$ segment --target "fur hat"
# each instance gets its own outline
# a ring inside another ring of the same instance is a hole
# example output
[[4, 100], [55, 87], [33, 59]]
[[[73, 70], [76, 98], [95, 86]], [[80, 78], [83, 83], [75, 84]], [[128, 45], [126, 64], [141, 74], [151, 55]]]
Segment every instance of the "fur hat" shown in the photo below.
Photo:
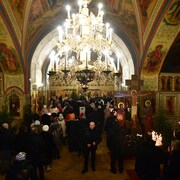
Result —
[[63, 114], [60, 113], [59, 115], [59, 119], [62, 120], [64, 119]]
[[42, 127], [42, 131], [46, 131], [45, 132], [49, 131], [49, 126], [47, 125], [43, 125]]
[[26, 153], [24, 152], [19, 152], [16, 156], [16, 160], [19, 161], [27, 159], [26, 158]]
[[39, 120], [35, 120], [34, 125], [40, 125], [40, 121]]
[[3, 123], [2, 126], [3, 128], [8, 129], [9, 129], [9, 124], [7, 123]]

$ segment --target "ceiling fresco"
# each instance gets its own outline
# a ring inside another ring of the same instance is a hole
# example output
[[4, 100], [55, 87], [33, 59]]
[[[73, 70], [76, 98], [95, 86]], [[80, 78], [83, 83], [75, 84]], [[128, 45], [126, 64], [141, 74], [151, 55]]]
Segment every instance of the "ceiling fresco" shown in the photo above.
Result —
[[143, 33], [147, 25], [148, 21], [151, 16], [153, 10], [155, 6], [157, 1], [155, 0], [138, 0], [139, 5], [140, 9], [141, 18], [142, 22], [142, 27]]
[[112, 9], [111, 9], [106, 13], [105, 17], [109, 23], [110, 22], [113, 23], [112, 26], [114, 30], [118, 34], [122, 33], [122, 32], [126, 34], [127, 37], [131, 39], [131, 43], [133, 43], [136, 49], [140, 50], [138, 31], [138, 28], [136, 18], [136, 14], [131, 0], [117, 1], [108, 1], [109, 5]]
[[[175, 38], [178, 34], [180, 29], [179, 20], [180, 15], [176, 12], [178, 10], [179, 13], [180, 9], [178, 8], [177, 7], [177, 2], [175, 1], [171, 6], [167, 12], [164, 19], [159, 26], [158, 30], [155, 35], [152, 42], [146, 57], [145, 60], [142, 71], [144, 76], [145, 75], [151, 76], [157, 74], [158, 74], [160, 70], [166, 56], [170, 48], [174, 41], [174, 36]], [[167, 17], [168, 19], [168, 24], [167, 21]], [[173, 23], [171, 23], [172, 21], [173, 18]]]
[[[180, 1], [176, 0], [166, 1], [166, 4], [169, 9], [162, 20], [157, 24], [152, 24], [148, 27], [148, 23], [152, 17], [151, 17], [157, 4], [158, 0], [101, 0], [105, 7], [105, 17], [104, 15], [105, 22], [110, 22], [116, 34], [121, 36], [128, 48], [135, 53], [138, 61], [137, 69], [141, 69], [138, 72], [145, 76], [152, 76], [159, 73], [161, 68], [165, 70], [163, 63], [166, 57], [169, 57], [168, 52], [170, 52], [170, 46], [177, 47], [175, 43], [179, 45], [179, 40], [173, 41], [178, 35], [180, 27]], [[43, 37], [49, 32], [56, 28], [60, 21], [66, 17], [65, 7], [68, 3], [72, 6], [74, 11], [78, 7], [75, 5], [76, 1], [68, 0], [33, 0], [29, 1], [19, 0], [2, 0], [0, 3], [0, 7], [7, 18], [3, 20], [4, 16], [0, 16], [0, 41], [1, 45], [0, 56], [0, 62], [3, 72], [8, 73], [22, 73], [20, 62], [18, 58], [20, 56], [24, 57], [24, 61], [27, 61], [27, 57], [31, 54]], [[21, 54], [16, 54], [21, 52], [15, 48], [14, 42], [16, 37], [12, 40], [11, 32], [14, 30], [14, 34], [19, 33], [14, 29], [9, 29], [5, 26], [12, 23], [12, 27], [15, 27], [13, 19], [17, 21], [22, 33], [22, 36], [16, 36], [21, 38], [18, 42], [23, 47], [19, 48], [26, 51]], [[151, 27], [155, 33], [151, 35], [151, 30], [148, 30], [149, 34], [147, 35], [149, 44], [143, 44], [143, 36], [147, 29]], [[97, 7], [98, 0], [92, 0], [90, 6], [94, 12]], [[175, 55], [173, 63], [177, 65], [178, 63], [179, 51], [176, 51], [171, 54]], [[163, 8], [159, 7], [158, 11], [153, 19], [157, 20], [162, 13], [160, 12]], [[8, 66], [9, 60], [3, 60], [11, 57], [13, 59], [11, 63], [14, 63], [14, 66]], [[10, 14], [7, 7], [8, 2], [11, 9], [13, 13]], [[6, 48], [6, 55], [4, 55], [2, 48]], [[31, 62], [27, 62], [27, 66], [30, 66]], [[170, 3], [172, 3], [170, 7]]]
[[14, 16], [15, 16], [17, 20], [21, 30], [22, 30], [23, 24], [23, 15], [25, 8], [25, 2], [27, 1], [21, 0], [8, 0], [8, 1], [10, 5], [12, 10], [13, 10], [14, 14]]

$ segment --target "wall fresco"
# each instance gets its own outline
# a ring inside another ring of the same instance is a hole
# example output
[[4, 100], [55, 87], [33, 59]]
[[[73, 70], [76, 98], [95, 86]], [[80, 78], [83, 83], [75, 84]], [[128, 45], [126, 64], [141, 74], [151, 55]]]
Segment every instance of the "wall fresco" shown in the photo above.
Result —
[[153, 73], [158, 71], [160, 67], [166, 52], [165, 51], [163, 48], [163, 45], [162, 44], [158, 44], [154, 49], [150, 50], [146, 58], [144, 66], [144, 74], [155, 74]]
[[180, 24], [180, 1], [175, 1], [172, 5], [168, 11], [165, 16], [165, 20], [167, 24], [175, 25]]
[[[171, 26], [169, 23], [167, 23], [165, 19], [161, 22], [161, 23], [154, 37], [148, 52], [146, 57], [144, 63], [142, 71], [143, 75], [146, 75], [151, 76], [155, 74], [159, 73], [160, 70], [166, 56], [166, 55], [174, 40], [174, 36], [175, 38], [179, 32], [180, 26], [180, 24], [175, 25], [174, 22]], [[166, 14], [169, 14], [169, 10], [170, 12], [173, 6], [174, 8], [174, 2], [169, 9]], [[176, 0], [175, 3], [176, 5]]]
[[17, 74], [22, 73], [20, 65], [16, 51], [13, 43], [9, 33], [2, 19], [0, 17], [0, 64], [5, 74], [6, 73], [12, 73]]

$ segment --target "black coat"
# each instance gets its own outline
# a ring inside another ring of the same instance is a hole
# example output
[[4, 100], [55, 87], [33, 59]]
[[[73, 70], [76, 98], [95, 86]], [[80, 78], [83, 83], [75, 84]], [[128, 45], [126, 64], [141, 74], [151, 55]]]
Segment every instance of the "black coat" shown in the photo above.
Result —
[[8, 150], [12, 151], [14, 148], [14, 142], [15, 136], [12, 134], [10, 129], [1, 128], [0, 131], [0, 151], [8, 151], [6, 150], [10, 151]]
[[40, 155], [44, 154], [45, 148], [45, 143], [43, 138], [42, 135], [34, 133], [30, 133], [27, 137], [26, 145], [25, 146], [27, 154], [27, 158], [31, 160], [34, 164], [37, 164], [42, 163], [42, 156]]
[[151, 180], [155, 179], [160, 176], [160, 165], [163, 161], [164, 155], [164, 153], [160, 147], [155, 146], [155, 142], [151, 140], [149, 140], [143, 143], [142, 144], [137, 151], [137, 154], [135, 164], [135, 169], [139, 176], [143, 179]]
[[175, 180], [179, 180], [180, 178], [180, 151], [172, 151], [172, 152], [169, 157], [169, 159], [167, 165], [164, 170], [164, 173], [163, 180], [168, 180], [170, 179]]
[[116, 121], [114, 125], [111, 129], [108, 136], [109, 148], [111, 152], [112, 153], [116, 153], [114, 154], [120, 155], [118, 154], [124, 155], [125, 148], [125, 144], [124, 140], [126, 135], [127, 135], [127, 130], [125, 126], [123, 125], [124, 126], [119, 126]]
[[21, 179], [36, 180], [35, 172], [34, 168], [30, 162], [31, 161], [25, 160], [23, 160], [19, 161], [15, 160], [12, 166], [9, 170], [6, 176], [5, 180], [17, 180]]
[[[84, 143], [84, 148], [87, 148], [87, 145], [90, 144], [91, 144], [94, 149], [97, 149], [97, 145], [101, 142], [101, 137], [100, 133], [96, 128], [96, 127], [93, 129], [88, 128], [85, 130]], [[95, 142], [95, 146], [94, 147], [93, 142]]]

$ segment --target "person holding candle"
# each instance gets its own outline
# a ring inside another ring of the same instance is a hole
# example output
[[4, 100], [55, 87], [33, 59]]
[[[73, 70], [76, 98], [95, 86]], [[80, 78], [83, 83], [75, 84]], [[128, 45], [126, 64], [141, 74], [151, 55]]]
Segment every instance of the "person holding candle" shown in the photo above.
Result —
[[145, 142], [143, 143], [142, 144], [137, 151], [137, 153], [135, 163], [135, 170], [139, 176], [141, 180], [156, 180], [160, 178], [160, 164], [164, 162], [164, 158], [165, 156], [164, 152], [160, 147], [156, 146], [155, 145], [156, 142], [152, 140], [152, 136], [151, 132], [147, 132], [145, 135]]

